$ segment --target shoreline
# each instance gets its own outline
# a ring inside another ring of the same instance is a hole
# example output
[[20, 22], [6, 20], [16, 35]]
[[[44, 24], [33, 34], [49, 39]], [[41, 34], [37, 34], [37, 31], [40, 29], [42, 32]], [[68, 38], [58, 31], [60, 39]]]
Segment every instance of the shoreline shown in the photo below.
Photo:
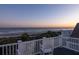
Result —
[[[4, 33], [0, 33], [0, 38], [7, 37], [17, 37], [24, 33], [26, 33], [31, 36], [34, 35], [35, 35], [49, 31], [69, 31], [67, 30], [44, 30], [46, 31], [41, 31], [37, 32], [39, 31], [33, 32], [35, 31], [25, 32], [16, 32], [12, 33], [14, 32]], [[70, 31], [72, 31], [71, 29]]]

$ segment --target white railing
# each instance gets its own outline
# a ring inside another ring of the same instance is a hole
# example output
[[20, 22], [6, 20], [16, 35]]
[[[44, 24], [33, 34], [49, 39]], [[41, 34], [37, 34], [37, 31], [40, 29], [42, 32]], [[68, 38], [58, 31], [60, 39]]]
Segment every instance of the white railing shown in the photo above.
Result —
[[40, 52], [39, 48], [40, 50], [40, 46], [42, 39], [38, 39], [40, 40], [36, 40], [24, 42], [19, 42], [18, 45], [18, 54], [23, 55], [25, 55], [28, 54], [26, 55], [31, 54], [36, 54]]
[[[48, 48], [46, 49], [51, 48], [53, 52], [53, 49], [59, 46], [60, 46], [59, 42], [58, 37], [52, 37], [50, 38], [46, 38], [40, 39], [29, 41], [24, 42], [20, 41], [16, 43], [10, 44], [0, 45], [0, 54], [5, 55], [25, 55], [36, 54], [40, 54], [42, 52], [44, 51], [40, 51], [43, 49], [40, 47], [44, 46], [44, 48]], [[54, 44], [54, 42], [55, 42], [55, 43]]]
[[[35, 40], [24, 42], [19, 42], [18, 45], [18, 52], [20, 53], [17, 53], [22, 55], [35, 54], [40, 54], [42, 49], [41, 47], [45, 48], [46, 49], [50, 48], [49, 49], [51, 48], [53, 52], [54, 48], [61, 47], [59, 46], [63, 47], [73, 50], [79, 52], [79, 38], [65, 37], [60, 36], [58, 37], [45, 38], [41, 39]], [[44, 49], [43, 48], [43, 50], [44, 50]]]
[[62, 40], [62, 47], [64, 47], [75, 51], [79, 52], [79, 38], [66, 37], [63, 37]]
[[[44, 51], [40, 51], [44, 48], [46, 49], [50, 48], [49, 49], [51, 48], [53, 52], [54, 46], [54, 38], [44, 38], [42, 39], [35, 40], [24, 42], [19, 42], [18, 45], [18, 49], [19, 53], [18, 54], [22, 55], [35, 54], [39, 54]], [[42, 49], [42, 47], [43, 47], [43, 48]]]
[[17, 43], [13, 43], [15, 44], [12, 44], [0, 45], [0, 54], [3, 55], [16, 55], [17, 53]]
[[47, 38], [40, 39], [29, 41], [24, 41], [26, 42], [18, 41], [17, 43], [2, 45], [0, 45], [0, 54], [5, 55], [30, 55], [34, 54], [32, 55], [36, 54], [40, 54], [44, 51], [41, 51], [45, 49], [47, 52], [47, 50], [51, 50], [52, 53], [54, 49], [54, 48], [61, 47], [59, 46], [63, 47], [73, 50], [79, 52], [79, 38], [63, 37], [61, 36], [57, 37], [55, 37]]

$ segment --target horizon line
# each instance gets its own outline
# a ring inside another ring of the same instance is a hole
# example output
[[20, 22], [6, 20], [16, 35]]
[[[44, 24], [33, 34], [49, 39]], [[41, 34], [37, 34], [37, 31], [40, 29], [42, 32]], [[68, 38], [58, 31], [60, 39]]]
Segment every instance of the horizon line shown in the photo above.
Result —
[[0, 27], [1, 28], [75, 28], [73, 27]]

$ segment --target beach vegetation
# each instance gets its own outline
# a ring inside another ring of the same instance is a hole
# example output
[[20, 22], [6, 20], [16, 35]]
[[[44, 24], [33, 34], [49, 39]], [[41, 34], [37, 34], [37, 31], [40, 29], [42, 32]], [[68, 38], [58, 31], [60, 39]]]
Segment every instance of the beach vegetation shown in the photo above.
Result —
[[27, 33], [23, 33], [20, 37], [22, 41], [26, 41], [30, 40], [30, 37]]
[[23, 33], [21, 36], [17, 37], [9, 37], [7, 38], [3, 37], [5, 38], [0, 38], [0, 45], [5, 44], [16, 43], [18, 40], [27, 41], [39, 39], [43, 39], [41, 38], [45, 37], [49, 38], [50, 37], [55, 37], [61, 35], [61, 31], [56, 32], [54, 31], [49, 31], [35, 35], [33, 36], [35, 37], [32, 37], [26, 33]]
[[59, 30], [58, 32], [52, 31], [48, 31], [44, 33], [41, 33], [41, 34], [37, 36], [37, 38], [41, 38], [45, 37], [49, 38], [50, 37], [55, 37], [61, 35], [61, 32]]

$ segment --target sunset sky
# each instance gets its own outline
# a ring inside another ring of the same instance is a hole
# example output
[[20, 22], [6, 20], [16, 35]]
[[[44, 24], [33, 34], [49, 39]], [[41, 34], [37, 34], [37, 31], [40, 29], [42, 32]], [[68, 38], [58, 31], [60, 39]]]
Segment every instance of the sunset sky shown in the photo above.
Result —
[[30, 5], [25, 4], [27, 5], [0, 5], [0, 27], [74, 27], [77, 22], [78, 24], [79, 20], [79, 5], [62, 5], [64, 4], [57, 5], [51, 4], [47, 5], [49, 4], [46, 5], [42, 4], [44, 5], [40, 4], [41, 5], [35, 4], [36, 5], [28, 4]]

